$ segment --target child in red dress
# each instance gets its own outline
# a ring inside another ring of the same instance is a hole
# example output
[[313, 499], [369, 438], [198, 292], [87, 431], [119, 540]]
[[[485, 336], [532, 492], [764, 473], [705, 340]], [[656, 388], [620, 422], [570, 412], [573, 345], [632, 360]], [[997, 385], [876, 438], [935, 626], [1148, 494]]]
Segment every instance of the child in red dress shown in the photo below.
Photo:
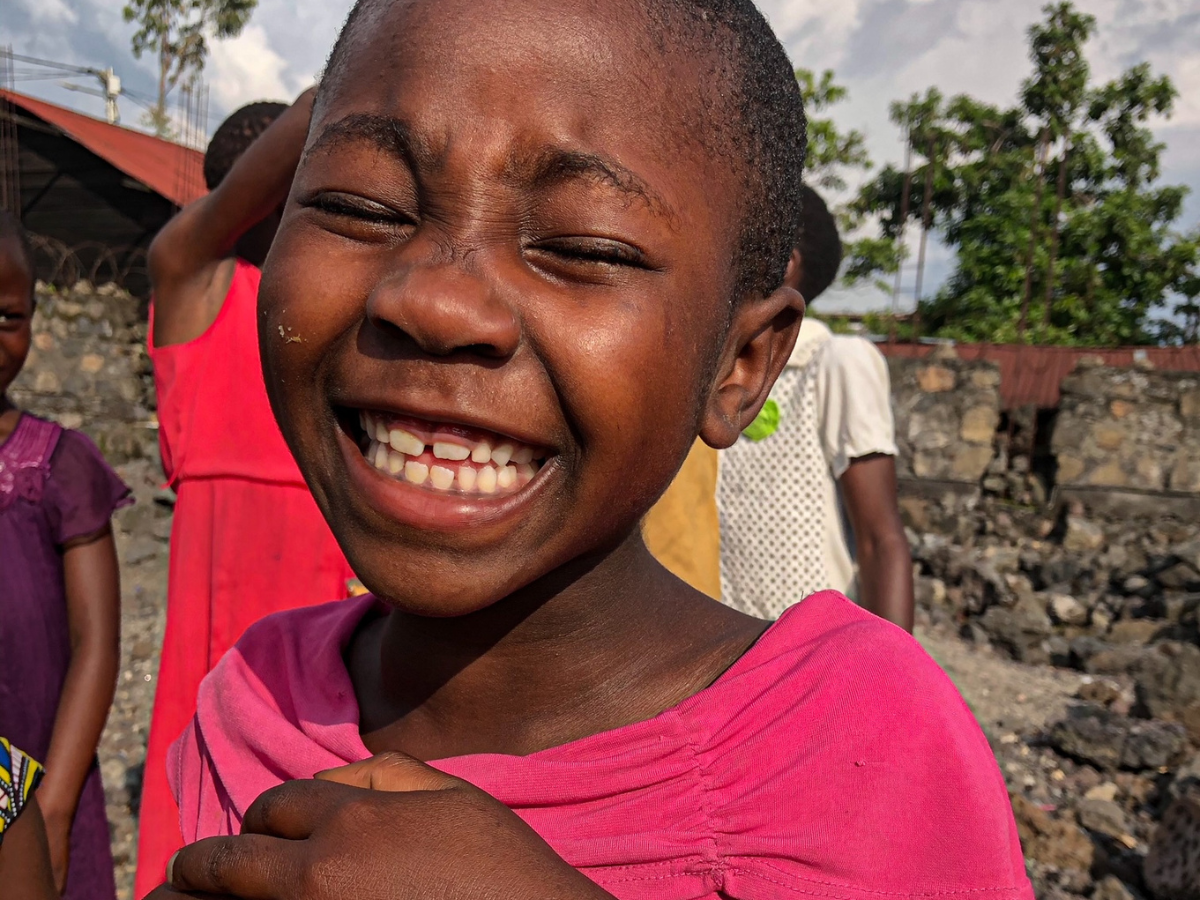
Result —
[[[166, 751], [194, 714], [198, 684], [251, 623], [272, 612], [347, 597], [351, 573], [274, 422], [263, 384], [257, 338], [256, 309], [260, 271], [298, 160], [297, 145], [306, 125], [311, 97], [304, 97], [293, 111], [278, 104], [255, 104], [236, 113], [216, 132], [205, 159], [205, 175], [212, 192], [183, 211], [156, 238], [149, 258], [154, 291], [151, 349], [159, 401], [160, 441], [164, 468], [178, 495], [172, 535], [166, 632], [150, 734], [140, 819], [137, 897], [157, 884], [168, 857], [183, 844], [164, 768]], [[277, 116], [275, 132], [256, 140]]]

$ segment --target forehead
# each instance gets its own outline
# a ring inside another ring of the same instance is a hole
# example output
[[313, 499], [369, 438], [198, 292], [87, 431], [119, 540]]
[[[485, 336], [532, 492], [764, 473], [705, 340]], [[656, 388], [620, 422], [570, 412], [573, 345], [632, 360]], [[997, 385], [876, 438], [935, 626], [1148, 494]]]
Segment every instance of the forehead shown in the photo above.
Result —
[[637, 4], [621, 0], [377, 0], [361, 12], [343, 48], [337, 70], [326, 81], [314, 117], [310, 149], [327, 129], [351, 118], [390, 118], [403, 122], [408, 138], [429, 160], [454, 151], [456, 143], [473, 142], [472, 151], [506, 144], [509, 157], [536, 158], [545, 146], [557, 145], [615, 160], [655, 180], [703, 182], [706, 201], [726, 200], [722, 187], [730, 162], [711, 151], [712, 137], [705, 135], [704, 70], [712, 64], [685, 50], [666, 50]]

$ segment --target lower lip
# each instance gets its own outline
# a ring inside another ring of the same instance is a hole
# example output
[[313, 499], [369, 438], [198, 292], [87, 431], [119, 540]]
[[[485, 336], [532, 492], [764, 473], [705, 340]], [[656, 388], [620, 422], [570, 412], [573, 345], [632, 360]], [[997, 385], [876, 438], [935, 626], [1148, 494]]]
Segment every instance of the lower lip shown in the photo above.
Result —
[[375, 512], [395, 522], [424, 530], [451, 532], [464, 528], [497, 524], [507, 519], [518, 517], [539, 491], [553, 465], [547, 461], [530, 483], [515, 493], [497, 497], [467, 497], [456, 494], [435, 492], [385, 475], [367, 461], [356, 443], [339, 430], [338, 437], [340, 448], [346, 462], [350, 483]]

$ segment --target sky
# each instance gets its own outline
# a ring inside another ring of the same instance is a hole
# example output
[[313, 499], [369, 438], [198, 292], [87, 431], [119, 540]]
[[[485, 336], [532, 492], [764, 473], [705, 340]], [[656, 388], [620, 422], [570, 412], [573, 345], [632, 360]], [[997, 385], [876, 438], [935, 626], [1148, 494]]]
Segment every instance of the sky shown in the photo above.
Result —
[[[1012, 102], [1028, 70], [1026, 31], [1040, 17], [1044, 0], [758, 0], [797, 66], [818, 70], [832, 68], [851, 96], [831, 113], [840, 126], [862, 130], [875, 163], [901, 162], [900, 132], [888, 121], [888, 104], [935, 85], [948, 95], [964, 93], [995, 103]], [[1169, 148], [1164, 160], [1164, 181], [1193, 188], [1181, 226], [1190, 230], [1200, 224], [1200, 57], [1200, 0], [1077, 0], [1076, 6], [1098, 18], [1098, 31], [1087, 49], [1095, 78], [1107, 80], [1136, 63], [1149, 60], [1156, 72], [1170, 76], [1181, 93], [1172, 119], [1153, 123], [1157, 135]], [[210, 129], [238, 105], [258, 99], [292, 99], [318, 76], [351, 0], [261, 0], [250, 24], [236, 40], [214, 43], [204, 78], [210, 90]], [[133, 27], [120, 15], [124, 0], [0, 0], [0, 46], [9, 45], [17, 53], [88, 67], [114, 68], [129, 89], [146, 98], [155, 94], [154, 64], [150, 59], [134, 60], [129, 47]], [[19, 82], [19, 90], [99, 116], [104, 112], [102, 100], [61, 88], [54, 79]], [[840, 292], [822, 299], [823, 309], [860, 309], [881, 300], [863, 292]], [[933, 246], [927, 280], [934, 287], [949, 270], [953, 259], [944, 248]], [[125, 123], [137, 125], [143, 109], [124, 97], [120, 107]], [[904, 282], [911, 293], [913, 274], [907, 271]]]

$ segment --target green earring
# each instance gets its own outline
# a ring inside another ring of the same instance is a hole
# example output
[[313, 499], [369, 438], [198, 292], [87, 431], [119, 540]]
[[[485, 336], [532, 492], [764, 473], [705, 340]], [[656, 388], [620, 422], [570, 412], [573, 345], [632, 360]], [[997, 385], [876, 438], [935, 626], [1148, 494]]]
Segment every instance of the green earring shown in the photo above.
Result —
[[769, 399], [764, 405], [757, 417], [743, 433], [745, 437], [754, 442], [760, 442], [768, 438], [778, 430], [781, 417], [779, 406], [773, 399]]

